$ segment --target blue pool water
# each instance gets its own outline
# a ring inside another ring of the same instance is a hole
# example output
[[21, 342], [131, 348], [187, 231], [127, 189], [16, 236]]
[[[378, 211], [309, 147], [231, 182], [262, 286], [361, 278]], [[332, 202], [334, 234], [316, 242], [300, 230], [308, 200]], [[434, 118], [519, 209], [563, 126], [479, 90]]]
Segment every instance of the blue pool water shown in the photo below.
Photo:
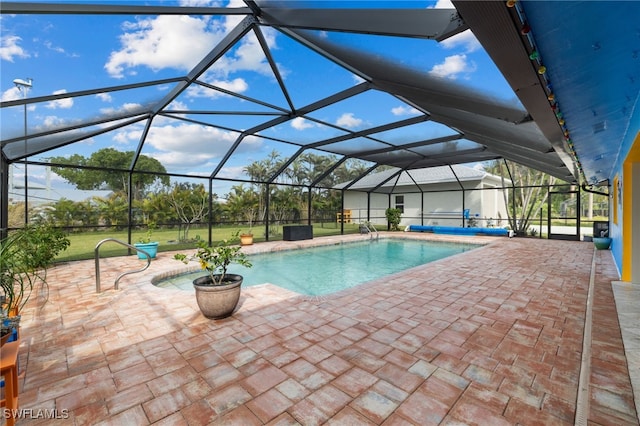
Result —
[[[269, 283], [306, 295], [323, 295], [336, 292], [369, 281], [439, 259], [470, 250], [479, 246], [470, 244], [449, 243], [392, 239], [380, 239], [382, 240], [317, 247], [305, 249], [250, 255], [249, 259], [253, 265], [251, 269], [232, 264], [227, 272], [244, 275], [243, 287]], [[193, 291], [192, 280], [203, 275], [203, 271], [197, 271], [164, 279], [154, 285], [166, 288], [177, 288]]]

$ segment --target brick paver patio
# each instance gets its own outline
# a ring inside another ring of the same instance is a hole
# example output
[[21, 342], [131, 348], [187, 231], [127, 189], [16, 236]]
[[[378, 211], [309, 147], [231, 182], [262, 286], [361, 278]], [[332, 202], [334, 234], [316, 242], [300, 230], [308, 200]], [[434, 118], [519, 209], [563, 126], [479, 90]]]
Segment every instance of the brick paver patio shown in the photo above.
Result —
[[[75, 424], [148, 425], [266, 424], [411, 425], [463, 424], [494, 425], [569, 425], [575, 422], [588, 289], [594, 250], [591, 243], [529, 239], [451, 237], [401, 233], [402, 237], [486, 242], [486, 246], [328, 296], [319, 297], [301, 296], [272, 285], [244, 288], [240, 309], [229, 319], [214, 321], [203, 318], [190, 292], [157, 288], [150, 284], [151, 277], [183, 266], [163, 252], [145, 273], [124, 277], [118, 291], [110, 288], [116, 275], [139, 262], [136, 257], [102, 259], [102, 294], [96, 294], [93, 260], [59, 265], [49, 271], [50, 300], [42, 309], [29, 308], [22, 321], [20, 358], [22, 375], [21, 408], [36, 410], [54, 409], [68, 414]], [[638, 424], [631, 385], [611, 285], [617, 276], [609, 251], [595, 251], [596, 270], [588, 418], [590, 424]], [[328, 239], [319, 238], [305, 242], [278, 242], [253, 245], [249, 250], [266, 251], [291, 245], [318, 244]], [[18, 424], [53, 424], [48, 419], [21, 419]]]

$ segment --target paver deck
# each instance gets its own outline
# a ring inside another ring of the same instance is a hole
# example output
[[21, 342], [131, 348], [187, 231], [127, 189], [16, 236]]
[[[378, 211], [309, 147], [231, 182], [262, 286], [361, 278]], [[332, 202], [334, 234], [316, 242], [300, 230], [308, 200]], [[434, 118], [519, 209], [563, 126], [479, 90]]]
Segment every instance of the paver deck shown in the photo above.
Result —
[[[486, 242], [484, 247], [418, 267], [329, 296], [305, 297], [269, 284], [244, 289], [240, 307], [231, 318], [207, 321], [199, 312], [193, 295], [185, 291], [157, 288], [150, 284], [151, 277], [183, 267], [163, 252], [145, 273], [124, 277], [118, 291], [107, 287], [124, 268], [140, 264], [135, 256], [101, 260], [103, 292], [96, 295], [94, 261], [72, 262], [49, 270], [50, 301], [41, 309], [30, 307], [23, 316], [20, 358], [22, 375], [20, 406], [33, 416], [42, 410], [54, 410], [79, 425], [182, 425], [251, 424], [426, 425], [449, 424], [510, 425], [569, 425], [575, 422], [591, 265], [596, 262], [588, 415], [589, 424], [638, 425], [638, 421], [612, 284], [618, 278], [609, 251], [595, 251], [590, 243], [502, 237], [460, 237], [402, 233], [403, 237]], [[294, 242], [275, 242], [253, 245], [247, 250], [262, 251], [366, 237], [352, 236]], [[50, 419], [26, 419], [18, 424], [52, 424]]]

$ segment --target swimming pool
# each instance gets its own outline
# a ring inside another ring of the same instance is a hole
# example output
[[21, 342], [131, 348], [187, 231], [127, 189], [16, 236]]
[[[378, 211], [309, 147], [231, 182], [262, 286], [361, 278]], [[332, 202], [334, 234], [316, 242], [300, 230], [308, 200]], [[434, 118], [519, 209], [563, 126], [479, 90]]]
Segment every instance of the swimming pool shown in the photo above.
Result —
[[[295, 250], [250, 255], [249, 258], [253, 265], [252, 269], [231, 265], [228, 272], [240, 274], [244, 276], [243, 287], [269, 283], [306, 295], [326, 295], [413, 267], [479, 247], [480, 245], [394, 239], [384, 239], [370, 241], [324, 246]], [[203, 271], [197, 271], [178, 275], [160, 280], [154, 284], [159, 287], [193, 291], [192, 280], [203, 275]]]

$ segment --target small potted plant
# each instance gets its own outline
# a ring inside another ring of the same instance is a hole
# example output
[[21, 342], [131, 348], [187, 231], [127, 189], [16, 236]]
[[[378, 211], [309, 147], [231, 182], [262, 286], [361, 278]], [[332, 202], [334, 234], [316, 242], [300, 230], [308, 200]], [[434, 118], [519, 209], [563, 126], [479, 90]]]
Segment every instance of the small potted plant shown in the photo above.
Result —
[[240, 234], [240, 242], [242, 246], [248, 245], [252, 245], [254, 237], [252, 231], [252, 226], [254, 218], [257, 212], [257, 206], [248, 206], [245, 211], [245, 216], [247, 220], [249, 227], [248, 231]]
[[242, 246], [251, 245], [253, 244], [253, 234], [251, 228], [246, 232], [244, 232], [240, 234], [240, 242]]
[[[157, 241], [152, 241], [152, 235], [155, 228], [155, 223], [151, 222], [148, 224], [147, 231], [145, 236], [140, 238], [134, 245], [135, 247], [140, 249], [149, 254], [151, 259], [156, 259], [159, 242]], [[147, 256], [143, 252], [139, 251], [137, 253], [139, 259], [146, 260]]]
[[0, 316], [0, 347], [9, 342], [10, 341], [14, 341], [18, 339], [18, 332], [21, 315], [10, 316], [3, 312]]
[[9, 325], [5, 325], [5, 318], [8, 318], [7, 317], [3, 315], [4, 316], [0, 316], [0, 347], [7, 343], [10, 338], [12, 337], [12, 333], [13, 331], [10, 327]]
[[196, 300], [201, 311], [205, 317], [212, 319], [218, 319], [230, 316], [238, 305], [243, 279], [242, 275], [227, 273], [228, 267], [233, 263], [250, 268], [252, 265], [242, 251], [240, 246], [236, 244], [239, 240], [239, 230], [229, 239], [224, 240], [211, 248], [205, 241], [199, 241], [197, 251], [192, 255], [178, 254], [174, 255], [174, 259], [179, 260], [186, 264], [192, 261], [197, 261], [203, 270], [206, 270], [208, 274], [192, 281], [196, 292]]
[[64, 251], [70, 243], [64, 232], [45, 224], [30, 225], [10, 233], [4, 240], [0, 241], [0, 288], [4, 297], [2, 307], [9, 316], [18, 315], [29, 299], [37, 283], [41, 284], [41, 294], [45, 296], [45, 303], [48, 290], [46, 279], [46, 271], [60, 251]]
[[2, 344], [8, 339], [7, 335], [13, 335], [13, 340], [17, 339], [17, 334], [21, 312], [31, 297], [34, 290], [40, 300], [46, 303], [48, 294], [46, 275], [47, 270], [59, 252], [63, 251], [71, 244], [64, 232], [46, 224], [39, 224], [26, 226], [16, 231], [10, 232], [6, 238], [0, 241], [0, 331]]
[[608, 235], [608, 230], [602, 230], [599, 237], [594, 236], [593, 239], [594, 244], [597, 250], [605, 250], [609, 249], [611, 244], [612, 240]]

